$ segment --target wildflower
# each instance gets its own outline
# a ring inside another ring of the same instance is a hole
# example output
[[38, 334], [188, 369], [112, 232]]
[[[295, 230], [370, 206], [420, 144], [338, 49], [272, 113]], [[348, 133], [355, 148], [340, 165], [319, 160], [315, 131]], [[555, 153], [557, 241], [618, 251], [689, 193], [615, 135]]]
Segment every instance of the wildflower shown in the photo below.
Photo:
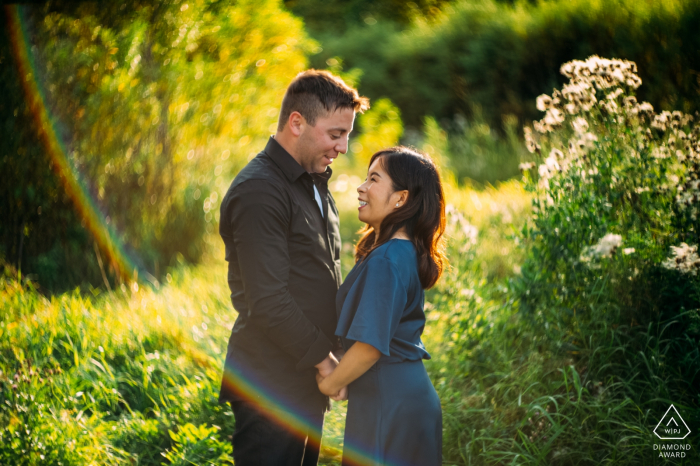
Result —
[[552, 98], [545, 94], [541, 94], [543, 95], [538, 96], [536, 100], [536, 105], [537, 109], [541, 111], [545, 111], [551, 107], [552, 103]]
[[[534, 121], [533, 124], [534, 129], [538, 132], [543, 134], [547, 132], [551, 131], [551, 128], [543, 123], [539, 121]], [[530, 145], [526, 140], [528, 151], [533, 152], [536, 150], [535, 147], [539, 147], [533, 141], [533, 145]]]
[[659, 114], [655, 115], [653, 120], [651, 123], [651, 127], [657, 129], [661, 131], [666, 131], [669, 123], [670, 117], [670, 112], [664, 111]]
[[623, 250], [623, 254], [628, 255], [635, 253], [635, 248], [624, 248]]
[[552, 148], [550, 152], [549, 156], [555, 160], [564, 158], [564, 154], [559, 149], [553, 148]]
[[697, 245], [691, 246], [682, 242], [680, 246], [671, 246], [672, 253], [672, 257], [667, 258], [662, 264], [666, 269], [674, 269], [686, 274], [696, 275], [698, 270], [700, 267], [700, 258], [697, 253]]
[[533, 168], [534, 168], [535, 164], [532, 162], [528, 162], [524, 163], [520, 163], [519, 165], [519, 169], [522, 171], [527, 171]]
[[572, 155], [577, 156], [583, 156], [594, 149], [595, 149], [595, 143], [598, 139], [594, 134], [589, 132], [584, 134], [578, 139], [569, 141], [569, 151]]
[[563, 122], [565, 118], [564, 114], [560, 110], [555, 108], [548, 109], [543, 121], [548, 127], [553, 128], [560, 126]]
[[630, 87], [635, 88], [635, 89], [641, 86], [642, 82], [641, 77], [640, 79], [637, 75], [631, 74], [629, 75], [628, 75], [625, 81], [625, 84]]
[[550, 178], [555, 173], [562, 169], [557, 161], [556, 156], [550, 155], [546, 160], [545, 158], [545, 163], [538, 167], [538, 172], [541, 178]]
[[[533, 137], [531, 128], [527, 127], [523, 128], [524, 134], [527, 150], [532, 153], [540, 151], [540, 147], [535, 141]], [[539, 132], [544, 132], [543, 130]]]
[[652, 114], [654, 110], [652, 105], [651, 104], [647, 102], [643, 102], [643, 103], [639, 105], [638, 109], [640, 113]]
[[618, 88], [617, 89], [606, 96], [607, 99], [610, 100], [614, 100], [625, 91], [621, 90], [623, 89]]
[[693, 220], [697, 219], [700, 208], [700, 176], [696, 171], [693, 175], [689, 176], [685, 182], [677, 187], [678, 193], [676, 197], [676, 202], [682, 210], [689, 211], [690, 215]]
[[616, 101], [614, 100], [609, 100], [605, 102], [604, 102], [601, 107], [607, 112], [610, 114], [614, 114], [618, 113], [618, 106]]
[[640, 112], [640, 107], [637, 102], [636, 97], [632, 96], [623, 97], [623, 106], [627, 113], [631, 115], [635, 116]]

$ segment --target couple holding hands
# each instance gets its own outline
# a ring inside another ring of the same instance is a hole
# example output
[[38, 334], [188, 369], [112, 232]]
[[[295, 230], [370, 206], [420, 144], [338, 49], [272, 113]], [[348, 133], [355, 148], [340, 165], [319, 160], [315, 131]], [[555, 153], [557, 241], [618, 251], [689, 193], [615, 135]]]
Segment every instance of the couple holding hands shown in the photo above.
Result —
[[231, 404], [235, 420], [233, 451], [235, 465], [317, 465], [324, 416], [330, 400], [348, 399], [343, 458], [343, 465], [441, 465], [442, 419], [440, 401], [421, 360], [430, 358], [420, 339], [425, 324], [424, 292], [439, 279], [445, 262], [440, 243], [445, 226], [444, 197], [438, 170], [429, 156], [401, 146], [379, 151], [371, 157], [366, 180], [358, 187], [359, 219], [366, 224], [355, 248], [355, 265], [343, 283], [341, 274], [339, 220], [338, 211], [328, 187], [332, 160], [346, 152], [356, 113], [370, 108], [368, 100], [329, 72], [310, 70], [299, 74], [290, 84], [283, 99], [277, 130], [264, 149], [238, 173], [221, 204], [220, 232], [225, 244], [232, 303], [238, 314], [228, 346], [220, 399]]

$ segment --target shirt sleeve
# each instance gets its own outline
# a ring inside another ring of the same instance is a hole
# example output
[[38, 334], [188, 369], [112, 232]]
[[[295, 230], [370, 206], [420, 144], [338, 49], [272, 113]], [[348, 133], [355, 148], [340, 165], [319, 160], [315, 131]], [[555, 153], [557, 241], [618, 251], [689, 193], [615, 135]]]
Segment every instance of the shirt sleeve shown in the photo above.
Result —
[[395, 334], [407, 303], [407, 290], [395, 265], [385, 257], [370, 258], [361, 277], [356, 280], [346, 299], [340, 314], [336, 335], [355, 341], [360, 341], [374, 347], [386, 356], [390, 355], [389, 349], [391, 340]]
[[294, 300], [288, 289], [290, 266], [287, 237], [290, 215], [286, 197], [276, 186], [266, 180], [249, 180], [238, 186], [230, 204], [229, 224], [237, 254], [245, 296], [248, 306], [247, 320], [264, 331], [267, 336], [283, 350], [297, 360], [297, 370], [308, 369], [321, 362], [329, 353], [333, 346], [329, 339], [309, 320]]

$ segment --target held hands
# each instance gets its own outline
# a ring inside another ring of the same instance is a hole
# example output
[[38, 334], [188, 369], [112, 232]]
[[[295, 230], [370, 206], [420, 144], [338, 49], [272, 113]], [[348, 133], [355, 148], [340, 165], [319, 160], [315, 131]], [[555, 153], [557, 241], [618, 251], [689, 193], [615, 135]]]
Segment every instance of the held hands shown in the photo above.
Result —
[[347, 399], [347, 387], [337, 388], [333, 388], [330, 383], [332, 381], [327, 379], [338, 365], [338, 361], [332, 353], [328, 353], [330, 354], [320, 363], [315, 366], [318, 370], [316, 377], [319, 386], [319, 390], [324, 394], [331, 397], [335, 401], [339, 401]]
[[358, 341], [356, 341], [342, 358], [342, 362], [338, 364], [334, 356], [331, 354], [323, 361], [316, 366], [319, 370], [317, 377], [317, 381], [320, 391], [336, 400], [346, 399], [347, 395], [347, 386], [368, 371], [380, 358], [382, 353], [372, 345]]
[[326, 377], [322, 377], [320, 373], [317, 373], [316, 378], [319, 389], [323, 394], [328, 396], [335, 401], [340, 401], [347, 400], [348, 396], [348, 391], [347, 386], [343, 387], [338, 390], [331, 386], [330, 380]]

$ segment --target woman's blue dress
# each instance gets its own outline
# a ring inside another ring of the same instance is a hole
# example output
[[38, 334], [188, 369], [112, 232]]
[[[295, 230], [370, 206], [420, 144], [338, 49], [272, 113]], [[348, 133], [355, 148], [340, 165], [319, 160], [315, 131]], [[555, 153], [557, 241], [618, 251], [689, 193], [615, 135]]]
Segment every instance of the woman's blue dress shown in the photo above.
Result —
[[407, 465], [426, 466], [441, 465], [442, 417], [439, 399], [421, 360], [430, 358], [420, 339], [425, 324], [424, 293], [419, 279], [417, 257], [413, 243], [407, 240], [393, 239], [374, 250], [353, 268], [340, 288], [336, 300], [338, 323], [336, 332], [346, 352], [356, 340], [372, 345], [382, 353], [378, 362], [369, 370], [350, 385], [344, 444], [343, 464], [382, 465], [403, 466]]

